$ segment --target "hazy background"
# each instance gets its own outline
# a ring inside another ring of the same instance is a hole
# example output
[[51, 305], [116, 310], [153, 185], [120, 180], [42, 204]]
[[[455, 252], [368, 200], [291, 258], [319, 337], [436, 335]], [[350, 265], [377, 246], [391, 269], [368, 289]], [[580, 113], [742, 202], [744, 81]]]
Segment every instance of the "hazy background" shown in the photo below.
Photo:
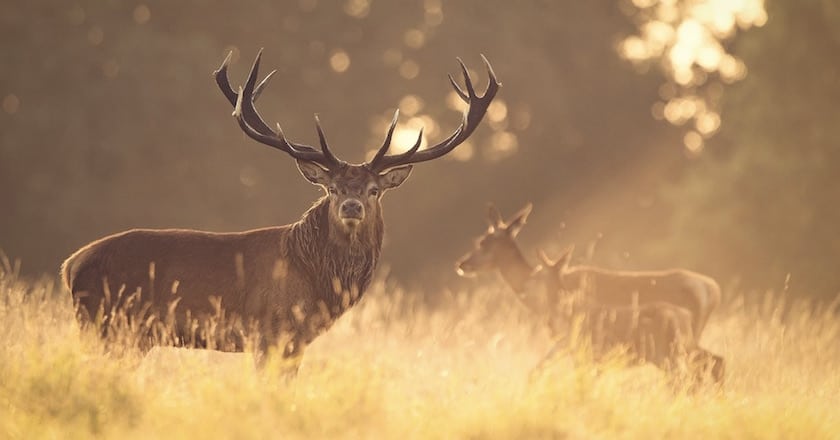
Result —
[[417, 165], [408, 183], [384, 197], [387, 235], [383, 264], [404, 284], [451, 285], [458, 282], [451, 267], [484, 229], [485, 203], [494, 201], [507, 216], [529, 201], [536, 205], [521, 241], [533, 262], [538, 243], [553, 251], [574, 242], [582, 259], [596, 240], [592, 261], [610, 268], [644, 269], [683, 266], [705, 272], [728, 284], [737, 280], [744, 289], [789, 288], [797, 293], [832, 298], [840, 291], [840, 186], [836, 181], [840, 152], [840, 4], [832, 0], [728, 0], [450, 1], [255, 1], [227, 2], [3, 0], [0, 11], [0, 250], [22, 262], [25, 274], [55, 273], [62, 259], [88, 241], [133, 227], [176, 227], [232, 231], [293, 222], [321, 193], [300, 177], [290, 157], [244, 138], [210, 74], [233, 49], [232, 83], [241, 84], [258, 49], [264, 47], [264, 72], [279, 71], [258, 104], [266, 120], [281, 122], [287, 135], [298, 142], [317, 144], [312, 115], [319, 112], [331, 146], [345, 161], [360, 162], [380, 144], [393, 109], [400, 106], [403, 116], [396, 144], [407, 147], [421, 123], [433, 143], [455, 129], [460, 117], [445, 74], [457, 72], [456, 56], [463, 57], [483, 91], [486, 78], [478, 54], [486, 54], [504, 85], [488, 117], [469, 142], [444, 159]]

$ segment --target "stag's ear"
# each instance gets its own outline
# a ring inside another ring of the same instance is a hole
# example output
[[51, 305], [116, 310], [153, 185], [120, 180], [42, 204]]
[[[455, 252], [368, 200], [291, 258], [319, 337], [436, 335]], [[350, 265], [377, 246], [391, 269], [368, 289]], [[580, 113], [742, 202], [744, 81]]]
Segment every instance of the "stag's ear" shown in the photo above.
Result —
[[412, 165], [407, 165], [388, 170], [380, 175], [380, 184], [383, 190], [399, 187], [409, 176], [413, 167]]
[[527, 218], [531, 211], [533, 206], [530, 202], [526, 206], [521, 209], [518, 213], [514, 215], [508, 223], [507, 230], [511, 237], [516, 237], [526, 222]]
[[313, 162], [301, 160], [297, 160], [296, 163], [301, 174], [310, 182], [317, 185], [328, 186], [330, 182], [328, 171]]

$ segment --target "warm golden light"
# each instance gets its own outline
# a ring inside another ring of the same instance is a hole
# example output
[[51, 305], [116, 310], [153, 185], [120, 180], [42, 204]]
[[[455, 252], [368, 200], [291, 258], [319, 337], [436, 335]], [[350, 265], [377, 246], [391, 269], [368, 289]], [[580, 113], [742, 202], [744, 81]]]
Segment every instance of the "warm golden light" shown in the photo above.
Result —
[[661, 58], [663, 71], [671, 78], [667, 91], [660, 89], [660, 95], [666, 103], [654, 105], [652, 112], [655, 118], [663, 118], [673, 124], [683, 124], [693, 118], [699, 131], [707, 135], [716, 132], [719, 119], [717, 114], [707, 117], [706, 113], [714, 110], [712, 105], [705, 102], [719, 102], [709, 95], [701, 97], [696, 96], [698, 87], [711, 87], [715, 80], [730, 83], [743, 79], [748, 71], [742, 61], [726, 51], [722, 42], [734, 36], [738, 30], [763, 26], [768, 19], [763, 0], [696, 0], [680, 3], [674, 0], [633, 0], [633, 6], [637, 8], [642, 21], [639, 27], [639, 34], [626, 37], [618, 46], [618, 52], [625, 58], [635, 63], [644, 63]]
[[[414, 127], [420, 124], [414, 123], [415, 124], [408, 123], [410, 124], [402, 124], [398, 125], [394, 132], [391, 147], [391, 153], [398, 153], [406, 151], [416, 143], [418, 137], [419, 129]], [[425, 136], [421, 143], [421, 149], [425, 147], [427, 143]]]

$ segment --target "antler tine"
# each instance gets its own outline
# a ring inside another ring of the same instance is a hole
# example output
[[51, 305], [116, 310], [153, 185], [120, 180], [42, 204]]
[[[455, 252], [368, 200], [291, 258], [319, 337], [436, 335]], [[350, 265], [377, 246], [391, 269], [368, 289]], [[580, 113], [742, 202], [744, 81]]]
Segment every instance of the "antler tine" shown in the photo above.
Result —
[[469, 72], [464, 63], [458, 58], [458, 62], [463, 74], [465, 83], [465, 90], [460, 87], [450, 74], [449, 79], [457, 95], [469, 105], [464, 113], [461, 123], [452, 134], [439, 143], [421, 151], [417, 151], [410, 155], [403, 154], [391, 156], [387, 156], [381, 148], [377, 155], [367, 164], [371, 169], [379, 172], [392, 167], [405, 164], [417, 163], [434, 159], [443, 156], [465, 141], [478, 126], [501, 85], [492, 69], [488, 60], [482, 54], [482, 59], [488, 71], [489, 82], [482, 97], [476, 94]]
[[449, 80], [451, 85], [452, 85], [459, 97], [465, 102], [469, 102], [469, 95], [465, 92], [463, 91], [454, 78], [451, 74], [447, 74]]
[[468, 96], [472, 97], [476, 96], [474, 88], [467, 68], [463, 62], [460, 58], [456, 58], [461, 68], [465, 83], [466, 88]]
[[321, 146], [321, 150], [326, 160], [329, 161], [331, 166], [338, 165], [341, 161], [333, 154], [329, 148], [325, 135], [320, 122], [319, 116], [316, 113], [314, 116], [316, 124], [316, 129], [318, 134], [319, 140]]
[[399, 116], [399, 110], [398, 107], [395, 111], [384, 141], [382, 145], [370, 163], [372, 164], [380, 162], [381, 160], [386, 154], [390, 147], [391, 142], [393, 134], [397, 124]]
[[488, 60], [485, 56], [484, 54], [480, 54], [480, 56], [482, 60], [485, 65], [489, 79], [490, 79], [490, 83], [497, 84], [499, 87], [502, 84], [498, 81], [494, 71], [491, 65]]
[[[276, 135], [275, 133], [253, 108], [253, 104], [261, 94], [277, 70], [273, 70], [262, 81], [253, 88], [253, 92], [250, 99], [244, 105], [242, 114], [245, 119], [246, 123], [256, 131], [268, 136]], [[230, 83], [228, 76], [228, 68], [230, 64], [233, 53], [233, 51], [229, 51], [220, 67], [213, 73], [217, 84], [223, 94], [232, 106], [236, 106], [239, 95], [233, 88]], [[262, 53], [261, 48], [249, 73], [249, 80], [252, 84], [256, 82], [256, 78]], [[306, 151], [318, 151], [311, 146], [297, 143], [286, 140], [287, 143], [297, 150]], [[246, 88], [250, 89], [246, 82]]]
[[425, 127], [421, 127], [418, 133], [417, 139], [414, 145], [409, 149], [402, 153], [386, 157], [388, 163], [392, 163], [395, 165], [385, 166], [383, 169], [389, 168], [398, 165], [415, 154], [419, 149], [422, 143], [424, 128]]
[[259, 98], [270, 79], [277, 73], [276, 69], [270, 72], [256, 87], [254, 91], [253, 97], [254, 103]]
[[317, 163], [328, 169], [335, 163], [323, 153], [311, 147], [297, 148], [286, 139], [278, 123], [278, 134], [261, 123], [265, 126], [265, 130], [255, 128], [250, 125], [249, 120], [262, 120], [253, 105], [253, 95], [261, 54], [257, 57], [244, 87], [240, 87], [238, 92], [233, 115], [236, 119], [240, 127], [248, 136], [257, 141], [285, 152], [296, 159], [309, 161]]
[[[229, 51], [221, 66], [214, 73], [215, 80], [220, 89], [231, 105], [235, 106], [239, 95], [234, 90], [230, 83], [228, 76], [228, 68], [232, 57], [233, 51]], [[270, 127], [257, 115], [256, 119], [253, 114], [245, 114], [248, 124], [258, 131], [266, 135], [274, 133]], [[273, 72], [261, 82], [259, 88], [261, 90], [254, 95], [254, 100], [259, 95], [262, 89], [273, 74]], [[262, 50], [255, 61], [255, 65], [258, 66]], [[251, 75], [256, 71], [252, 66]]]
[[291, 155], [297, 159], [307, 160], [320, 163], [323, 162], [323, 157], [318, 151], [300, 151], [293, 148], [286, 140], [278, 126], [279, 135], [273, 133], [270, 135], [262, 133], [251, 127], [245, 119], [243, 113], [243, 103], [251, 96], [240, 87], [236, 102], [234, 111], [232, 114], [237, 121], [240, 127], [248, 136], [257, 141], [264, 144], [281, 150]]
[[230, 84], [227, 74], [228, 67], [232, 57], [233, 51], [229, 51], [220, 67], [213, 72], [216, 82], [223, 94], [231, 104], [235, 106], [237, 98], [237, 94], [233, 89]]

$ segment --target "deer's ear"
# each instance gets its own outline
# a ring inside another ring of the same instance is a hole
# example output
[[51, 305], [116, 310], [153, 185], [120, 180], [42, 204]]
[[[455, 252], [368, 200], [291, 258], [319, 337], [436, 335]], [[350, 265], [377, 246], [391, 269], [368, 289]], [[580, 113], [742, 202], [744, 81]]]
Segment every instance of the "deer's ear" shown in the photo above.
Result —
[[513, 237], [517, 236], [521, 229], [525, 224], [533, 206], [529, 203], [524, 207], [516, 214], [513, 217], [508, 223], [507, 229], [509, 234]]
[[488, 203], [487, 208], [487, 221], [491, 232], [503, 226], [503, 221], [500, 213], [497, 207], [492, 203]]
[[317, 163], [301, 160], [297, 160], [296, 162], [299, 170], [303, 177], [312, 183], [317, 185], [328, 186], [330, 181], [328, 171], [316, 164]]
[[568, 267], [570, 263], [574, 249], [574, 245], [569, 245], [563, 252], [561, 256], [557, 261], [556, 266], [559, 270], [561, 272], [565, 271]]
[[409, 176], [413, 167], [412, 165], [406, 165], [400, 167], [394, 168], [380, 174], [380, 184], [383, 190], [399, 187]]

